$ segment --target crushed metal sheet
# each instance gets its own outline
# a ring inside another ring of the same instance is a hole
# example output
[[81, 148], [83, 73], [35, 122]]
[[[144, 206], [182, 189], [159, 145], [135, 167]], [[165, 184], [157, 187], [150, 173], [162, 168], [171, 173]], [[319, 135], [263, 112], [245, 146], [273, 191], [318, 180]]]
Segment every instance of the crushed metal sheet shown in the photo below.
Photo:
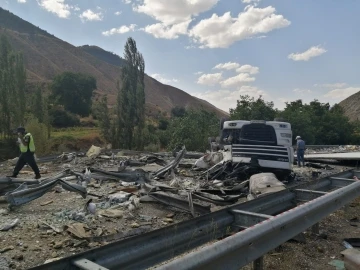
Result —
[[165, 173], [166, 173], [170, 170], [176, 168], [180, 162], [183, 157], [184, 157], [186, 153], [186, 149], [184, 145], [182, 148], [182, 149], [177, 155], [175, 159], [163, 168], [162, 168], [154, 173], [154, 176], [159, 177], [163, 177]]
[[79, 193], [85, 199], [87, 194], [86, 188], [79, 185], [70, 183], [62, 180], [61, 178], [65, 176], [67, 172], [63, 172], [47, 180], [41, 182], [41, 184], [32, 185], [28, 186], [28, 185], [24, 183], [17, 188], [13, 191], [9, 192], [5, 195], [6, 199], [10, 205], [15, 206], [21, 205], [29, 202], [38, 198], [42, 196], [56, 186], [56, 185], [61, 184], [62, 188], [66, 190]]
[[[147, 200], [147, 196], [154, 200], [173, 207], [183, 210], [187, 212], [191, 213], [191, 211], [189, 207], [189, 201], [177, 195], [173, 194], [168, 194], [164, 192], [152, 192], [145, 196], [141, 197], [140, 200], [142, 202]], [[204, 214], [210, 213], [210, 205], [206, 206], [200, 205], [202, 204], [193, 203], [195, 213]], [[145, 197], [144, 199], [142, 198]]]

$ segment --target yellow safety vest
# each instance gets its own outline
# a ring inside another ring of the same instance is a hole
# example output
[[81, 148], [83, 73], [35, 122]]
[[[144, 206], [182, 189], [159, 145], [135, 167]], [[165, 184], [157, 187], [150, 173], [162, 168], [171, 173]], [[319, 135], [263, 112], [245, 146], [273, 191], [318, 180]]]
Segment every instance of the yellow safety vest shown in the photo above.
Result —
[[23, 153], [28, 152], [26, 151], [30, 150], [30, 152], [35, 152], [35, 146], [33, 138], [31, 134], [32, 133], [28, 133], [23, 137], [29, 137], [30, 141], [29, 139], [29, 144], [30, 145], [26, 146], [22, 143], [20, 141], [19, 148], [20, 146], [20, 151]]

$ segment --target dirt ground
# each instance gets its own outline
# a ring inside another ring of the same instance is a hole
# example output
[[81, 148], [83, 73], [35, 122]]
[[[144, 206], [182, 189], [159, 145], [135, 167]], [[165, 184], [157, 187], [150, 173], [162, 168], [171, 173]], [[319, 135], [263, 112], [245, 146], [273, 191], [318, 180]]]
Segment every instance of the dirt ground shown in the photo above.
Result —
[[[91, 241], [77, 237], [67, 229], [71, 224], [78, 223], [87, 224], [83, 231], [87, 236], [98, 237], [96, 236], [114, 235], [120, 232], [128, 232], [138, 228], [148, 228], [152, 230], [190, 219], [191, 215], [170, 208], [164, 205], [153, 203], [142, 203], [135, 209], [131, 211], [122, 207], [117, 208], [120, 212], [119, 217], [108, 217], [96, 215], [87, 215], [84, 220], [80, 214], [79, 221], [76, 215], [82, 212], [89, 198], [93, 198], [93, 203], [99, 203], [103, 200], [92, 197], [84, 199], [78, 194], [56, 189], [29, 203], [8, 211], [7, 204], [0, 204], [0, 225], [19, 219], [17, 226], [8, 231], [0, 231], [0, 270], [4, 257], [10, 269], [26, 269], [43, 263], [48, 260], [52, 260], [72, 255], [117, 240], [105, 238], [101, 241]], [[343, 238], [356, 237], [359, 233], [360, 227], [350, 226], [348, 219], [357, 217], [360, 209], [360, 199], [352, 204], [347, 214], [341, 209], [320, 223], [321, 237], [316, 236], [306, 233], [307, 240], [305, 244], [292, 242], [285, 243], [278, 249], [265, 257], [265, 269], [336, 269], [327, 263], [334, 259], [341, 259], [340, 253], [344, 248], [341, 244]], [[118, 183], [104, 181], [101, 185], [91, 184], [88, 188], [88, 192], [100, 195], [107, 195], [119, 187]], [[43, 171], [49, 171], [44, 177], [54, 174], [71, 165], [68, 164], [58, 164], [49, 163], [41, 165]], [[299, 182], [308, 181], [312, 170], [307, 168], [295, 168]], [[11, 171], [11, 165], [0, 166], [0, 175], [8, 175]], [[32, 178], [32, 172], [25, 167], [21, 178]], [[338, 167], [333, 171], [324, 171], [322, 176], [346, 169]], [[83, 168], [83, 164], [78, 164], [78, 169]]]
[[[319, 223], [320, 229], [320, 234], [316, 235], [312, 234], [310, 229], [305, 232], [306, 243], [300, 243], [293, 241], [286, 242], [276, 249], [264, 256], [264, 269], [288, 270], [290, 269], [315, 270], [334, 270], [337, 268], [328, 264], [334, 260], [343, 260], [342, 255], [339, 253], [346, 248], [341, 244], [345, 238], [360, 238], [360, 223], [351, 225], [349, 220], [355, 218], [359, 218], [360, 208], [360, 197], [350, 204], [345, 212], [345, 207], [335, 212], [323, 220]], [[250, 265], [240, 269], [244, 270], [248, 270], [252, 269]]]

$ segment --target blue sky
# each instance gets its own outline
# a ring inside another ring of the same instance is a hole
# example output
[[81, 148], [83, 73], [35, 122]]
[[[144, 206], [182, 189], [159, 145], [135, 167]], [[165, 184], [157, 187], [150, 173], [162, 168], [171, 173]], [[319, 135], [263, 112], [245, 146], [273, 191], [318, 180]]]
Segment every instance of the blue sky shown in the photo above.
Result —
[[56, 36], [76, 46], [88, 44], [99, 46], [122, 56], [124, 43], [129, 36], [134, 37], [146, 63], [146, 73], [163, 82], [179, 88], [193, 95], [204, 99], [224, 110], [235, 107], [238, 96], [247, 94], [255, 97], [262, 95], [267, 101], [273, 101], [278, 108], [284, 108], [284, 102], [302, 99], [306, 102], [316, 99], [333, 104], [360, 90], [358, 67], [360, 60], [360, 0], [336, 0], [0, 0], [0, 6]]

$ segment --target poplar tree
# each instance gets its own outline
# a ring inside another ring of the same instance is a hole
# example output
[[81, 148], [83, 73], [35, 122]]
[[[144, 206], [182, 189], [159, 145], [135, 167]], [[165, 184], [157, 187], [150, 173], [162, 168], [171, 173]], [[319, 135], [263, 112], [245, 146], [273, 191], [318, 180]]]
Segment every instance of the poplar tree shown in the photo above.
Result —
[[[124, 57], [126, 64], [123, 68], [121, 74], [121, 83], [118, 83], [118, 91], [117, 102], [115, 111], [116, 115], [115, 125], [113, 129], [114, 133], [113, 147], [118, 147], [131, 149], [134, 146], [139, 149], [143, 148], [142, 132], [144, 127], [145, 119], [145, 106], [144, 79], [145, 63], [142, 54], [138, 52], [135, 40], [130, 37], [127, 41], [124, 48]], [[136, 130], [136, 140], [134, 140], [134, 133]]]
[[25, 87], [26, 81], [26, 71], [22, 54], [13, 50], [8, 40], [4, 34], [0, 38], [0, 134], [7, 136], [11, 134], [11, 130], [16, 126], [23, 125], [26, 107]]

